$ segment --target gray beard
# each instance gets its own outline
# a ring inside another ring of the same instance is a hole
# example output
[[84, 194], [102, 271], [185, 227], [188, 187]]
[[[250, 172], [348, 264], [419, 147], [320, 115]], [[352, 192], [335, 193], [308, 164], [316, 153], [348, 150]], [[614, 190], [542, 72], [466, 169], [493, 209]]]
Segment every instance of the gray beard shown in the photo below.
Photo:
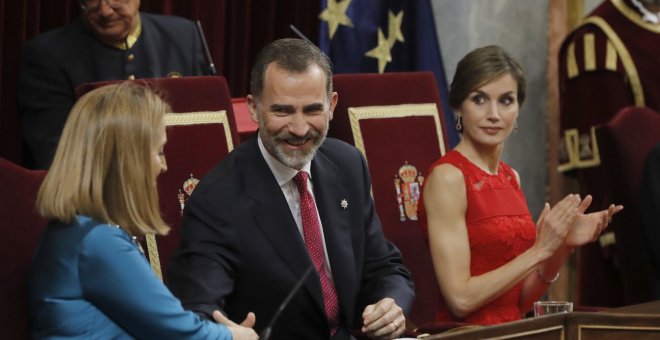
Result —
[[263, 122], [263, 118], [259, 118], [259, 135], [267, 151], [275, 158], [283, 164], [293, 169], [300, 170], [306, 163], [311, 162], [316, 152], [326, 138], [329, 127], [329, 121], [326, 125], [325, 129], [322, 133], [312, 130], [303, 138], [306, 139], [312, 139], [313, 143], [311, 147], [308, 151], [299, 150], [289, 151], [284, 150], [280, 142], [290, 139], [294, 140], [299, 138], [288, 133], [284, 132], [278, 134], [274, 136], [270, 135], [266, 130]]

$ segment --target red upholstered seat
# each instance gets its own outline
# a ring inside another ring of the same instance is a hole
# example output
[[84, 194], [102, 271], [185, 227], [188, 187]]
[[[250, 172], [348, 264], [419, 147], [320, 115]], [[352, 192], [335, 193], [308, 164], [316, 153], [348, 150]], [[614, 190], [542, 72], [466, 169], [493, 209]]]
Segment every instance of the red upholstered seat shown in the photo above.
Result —
[[[599, 242], [582, 247], [579, 254], [578, 283], [578, 303], [586, 305], [595, 305], [617, 306], [634, 304], [649, 301], [653, 298], [653, 283], [651, 267], [641, 225], [639, 205], [641, 180], [643, 172], [643, 165], [647, 155], [660, 140], [660, 113], [647, 108], [627, 107], [618, 112], [609, 122], [597, 128], [595, 132], [598, 140], [598, 152], [601, 162], [599, 167], [587, 169], [588, 173], [584, 178], [582, 191], [592, 193], [595, 199], [592, 205], [594, 209], [606, 208], [609, 203], [613, 202], [624, 205], [624, 210], [615, 217], [608, 230], [614, 234], [601, 236], [602, 246]], [[608, 301], [602, 301], [604, 296]], [[603, 286], [602, 282], [609, 283]]]
[[246, 98], [242, 97], [243, 98], [232, 98], [232, 103], [234, 112], [236, 119], [237, 127], [239, 135], [241, 142], [245, 141], [255, 135], [258, 128], [258, 124], [252, 120]]
[[[164, 149], [169, 170], [158, 177], [159, 200], [164, 220], [172, 228], [169, 235], [156, 237], [158, 252], [160, 259], [160, 267], [165, 268], [168, 260], [179, 245], [179, 228], [181, 223], [183, 207], [193, 191], [196, 184], [208, 171], [228, 154], [239, 142], [230, 94], [225, 78], [220, 76], [207, 77], [161, 78], [136, 80], [161, 90], [163, 97], [172, 107], [174, 113], [166, 116], [167, 133], [168, 141]], [[83, 85], [77, 89], [78, 97], [97, 87], [118, 82], [116, 80]], [[154, 257], [151, 252], [150, 260], [154, 268]]]
[[416, 297], [410, 319], [423, 332], [427, 329], [435, 332], [449, 328], [455, 325], [432, 325], [439, 301], [439, 290], [431, 260], [427, 240], [422, 234], [417, 215], [417, 203], [424, 177], [429, 166], [447, 150], [446, 130], [436, 83], [433, 74], [429, 72], [412, 72], [408, 73], [363, 74], [347, 74], [335, 75], [333, 79], [335, 89], [339, 94], [339, 100], [329, 132], [330, 136], [352, 143], [365, 155], [372, 178], [372, 190], [377, 212], [380, 218], [385, 236], [399, 248], [403, 255], [405, 265], [411, 270], [415, 284]]
[[0, 250], [0, 339], [28, 339], [27, 300], [27, 276], [33, 253], [39, 238], [47, 223], [43, 218], [36, 213], [35, 206], [36, 195], [47, 171], [31, 171], [14, 164], [0, 157], [0, 188], [2, 188], [0, 196], [0, 219], [1, 223]]

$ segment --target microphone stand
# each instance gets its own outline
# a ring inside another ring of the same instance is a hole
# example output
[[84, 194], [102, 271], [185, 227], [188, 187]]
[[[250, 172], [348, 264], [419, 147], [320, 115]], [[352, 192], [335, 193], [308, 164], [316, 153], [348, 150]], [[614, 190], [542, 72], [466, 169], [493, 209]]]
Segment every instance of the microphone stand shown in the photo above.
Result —
[[287, 296], [279, 306], [278, 309], [271, 319], [267, 327], [263, 329], [259, 339], [268, 340], [271, 334], [272, 328], [282, 312], [286, 307], [290, 301], [300, 288], [304, 282], [310, 274], [314, 268], [314, 266], [312, 263], [303, 274], [296, 284], [292, 289]]
[[215, 66], [211, 56], [209, 48], [206, 40], [200, 20], [196, 20], [197, 29], [200, 36], [204, 51], [208, 64], [209, 62], [208, 70], [210, 75], [215, 75], [217, 74]]

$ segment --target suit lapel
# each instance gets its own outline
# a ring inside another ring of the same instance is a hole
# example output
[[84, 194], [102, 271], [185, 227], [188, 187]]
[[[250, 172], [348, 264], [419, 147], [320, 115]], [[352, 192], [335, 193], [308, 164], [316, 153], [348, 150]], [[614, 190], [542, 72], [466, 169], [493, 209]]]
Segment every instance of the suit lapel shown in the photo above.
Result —
[[350, 203], [349, 189], [336, 178], [339, 168], [319, 150], [312, 163], [312, 177], [317, 208], [321, 218], [323, 230], [334, 282], [338, 295], [341, 310], [348, 320], [352, 320], [353, 308], [352, 300], [357, 286], [355, 270], [355, 259], [352, 246], [350, 231], [349, 207], [343, 209], [340, 202], [345, 199]]
[[[255, 219], [258, 226], [281, 258], [281, 262], [289, 268], [296, 279], [301, 278], [306, 270], [313, 265], [310, 257], [285, 198], [270, 169], [260, 152], [255, 138], [250, 141], [249, 153], [248, 166], [244, 167], [246, 172], [246, 194], [258, 203]], [[324, 304], [318, 274], [314, 270], [302, 286], [308, 291], [315, 301], [319, 309], [324, 312]], [[317, 279], [311, 279], [315, 274]]]

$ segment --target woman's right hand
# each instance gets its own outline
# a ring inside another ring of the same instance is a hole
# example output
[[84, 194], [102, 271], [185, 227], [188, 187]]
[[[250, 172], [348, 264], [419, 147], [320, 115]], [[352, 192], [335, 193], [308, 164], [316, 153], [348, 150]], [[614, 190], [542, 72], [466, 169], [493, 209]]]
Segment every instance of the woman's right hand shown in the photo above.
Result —
[[230, 331], [232, 335], [232, 340], [240, 340], [247, 339], [245, 340], [258, 339], [259, 337], [253, 329], [256, 319], [255, 314], [251, 312], [248, 313], [246, 318], [240, 325], [235, 323], [222, 314], [220, 311], [217, 310], [213, 312], [213, 317], [216, 322], [223, 325], [227, 326]]
[[541, 252], [541, 256], [542, 260], [549, 258], [562, 246], [572, 224], [578, 213], [578, 207], [581, 202], [579, 195], [573, 194], [569, 194], [559, 202], [552, 208], [546, 203], [537, 223], [537, 239], [535, 245]]

